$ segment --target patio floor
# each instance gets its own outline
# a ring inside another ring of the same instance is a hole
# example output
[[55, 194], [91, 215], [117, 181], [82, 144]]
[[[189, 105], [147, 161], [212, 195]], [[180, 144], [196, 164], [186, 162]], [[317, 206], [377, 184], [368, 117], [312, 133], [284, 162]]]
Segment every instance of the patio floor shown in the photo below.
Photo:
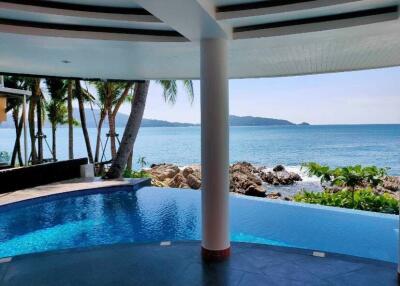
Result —
[[103, 180], [98, 177], [94, 178], [79, 178], [70, 180], [62, 181], [54, 183], [31, 188], [0, 194], [0, 206], [18, 202], [26, 200], [58, 194], [67, 193], [100, 188], [105, 188], [121, 186], [131, 186], [139, 188], [150, 184], [150, 179], [131, 179], [109, 180]]
[[396, 264], [333, 254], [327, 254], [325, 258], [313, 257], [311, 251], [271, 246], [242, 243], [232, 243], [232, 255], [228, 261], [216, 263], [207, 263], [202, 261], [200, 254], [200, 242], [174, 242], [168, 246], [162, 246], [158, 244], [124, 244], [84, 249], [67, 250], [15, 257], [10, 260], [2, 259], [0, 265], [0, 286], [15, 285], [172, 285], [320, 285], [397, 285], [397, 268]]

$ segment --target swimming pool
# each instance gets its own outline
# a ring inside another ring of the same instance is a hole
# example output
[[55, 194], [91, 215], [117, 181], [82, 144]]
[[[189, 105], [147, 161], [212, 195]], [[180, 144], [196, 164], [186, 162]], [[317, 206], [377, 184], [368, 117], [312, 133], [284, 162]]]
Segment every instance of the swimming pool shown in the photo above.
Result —
[[[149, 242], [169, 240], [199, 240], [201, 235], [200, 191], [146, 187], [133, 192], [131, 187], [119, 187], [115, 188], [91, 191], [90, 194], [80, 193], [57, 195], [0, 207], [0, 257], [5, 257], [51, 250], [131, 242]], [[246, 197], [232, 194], [230, 206], [231, 218], [231, 237], [232, 241], [261, 243], [310, 249], [351, 255], [393, 262], [397, 262], [398, 248], [398, 216], [341, 209]]]

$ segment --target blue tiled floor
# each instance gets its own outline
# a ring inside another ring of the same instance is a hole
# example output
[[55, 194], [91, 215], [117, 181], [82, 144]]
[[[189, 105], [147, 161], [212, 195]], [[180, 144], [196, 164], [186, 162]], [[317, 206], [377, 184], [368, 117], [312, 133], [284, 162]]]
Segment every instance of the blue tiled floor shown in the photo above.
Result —
[[200, 257], [200, 242], [173, 242], [171, 246], [161, 246], [157, 244], [147, 244], [143, 245], [133, 244], [106, 246], [87, 249], [68, 250], [21, 256], [13, 258], [11, 262], [0, 263], [0, 286], [15, 285], [133, 285], [206, 285], [315, 285], [397, 285], [397, 268], [395, 264], [333, 254], [329, 254], [324, 258], [319, 258], [312, 256], [310, 251], [262, 245], [239, 243], [232, 243], [232, 256], [224, 262], [214, 263], [205, 263]]

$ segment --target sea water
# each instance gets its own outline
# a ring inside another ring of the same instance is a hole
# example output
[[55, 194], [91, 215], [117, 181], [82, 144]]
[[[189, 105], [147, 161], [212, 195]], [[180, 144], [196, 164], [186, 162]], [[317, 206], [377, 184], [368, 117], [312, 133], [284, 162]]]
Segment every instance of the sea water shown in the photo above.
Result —
[[[270, 168], [278, 164], [284, 164], [290, 171], [300, 172], [303, 178], [303, 182], [287, 187], [280, 187], [281, 192], [290, 194], [303, 188], [310, 190], [318, 190], [320, 187], [316, 178], [310, 178], [300, 169], [301, 163], [313, 161], [333, 167], [358, 164], [390, 168], [389, 173], [393, 175], [400, 175], [400, 125], [327, 125], [323, 126], [276, 126], [230, 127], [230, 162], [247, 161], [259, 166], [265, 166]], [[200, 164], [200, 127], [149, 127], [140, 129], [134, 148], [135, 167], [140, 168], [136, 162], [139, 157], [144, 157], [147, 164], [160, 163], [172, 163], [182, 166], [194, 164]], [[57, 133], [57, 158], [60, 160], [68, 158], [68, 128], [58, 128]], [[0, 129], [0, 151], [12, 151], [15, 138], [15, 129]], [[74, 157], [86, 157], [87, 153], [81, 128], [74, 128]], [[107, 129], [103, 129], [102, 144], [105, 149], [105, 161], [110, 159], [110, 144], [106, 142]], [[89, 132], [93, 151], [95, 149], [96, 129], [90, 127]], [[44, 129], [48, 142], [51, 147], [51, 129]], [[51, 158], [49, 150], [45, 144], [45, 157]], [[123, 128], [118, 128], [119, 138], [123, 136]], [[270, 192], [275, 188], [269, 187]]]

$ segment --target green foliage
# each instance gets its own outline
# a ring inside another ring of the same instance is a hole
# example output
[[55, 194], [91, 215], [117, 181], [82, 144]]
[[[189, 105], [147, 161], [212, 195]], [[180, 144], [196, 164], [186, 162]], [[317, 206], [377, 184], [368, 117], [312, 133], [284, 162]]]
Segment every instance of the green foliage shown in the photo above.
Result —
[[137, 162], [141, 167], [142, 169], [148, 164], [146, 160], [145, 161], [145, 157], [139, 157], [139, 160], [138, 158]]
[[382, 180], [387, 174], [387, 168], [379, 168], [375, 166], [371, 166], [363, 167], [359, 165], [343, 167], [332, 169], [327, 166], [320, 165], [314, 162], [302, 164], [302, 168], [305, 168], [310, 176], [316, 176], [320, 178], [322, 183], [327, 182], [337, 186], [345, 187], [349, 187], [353, 189], [357, 186], [363, 185], [365, 183], [371, 186], [376, 186], [380, 184]]
[[46, 83], [48, 91], [50, 96], [50, 100], [46, 103], [45, 107], [47, 112], [47, 116], [49, 120], [52, 124], [54, 128], [59, 124], [67, 124], [67, 109], [65, 101], [66, 99], [66, 95], [67, 87], [66, 82], [60, 79], [46, 79]]
[[8, 163], [10, 159], [9, 153], [5, 151], [0, 151], [0, 162], [4, 163]]
[[[172, 105], [176, 103], [178, 92], [178, 85], [177, 81], [173, 80], [158, 80], [157, 83], [161, 85], [163, 89], [163, 95], [164, 101], [169, 103]], [[184, 80], [183, 79], [182, 84], [188, 96], [191, 103], [193, 103], [194, 96], [193, 85], [192, 81], [190, 80]]]
[[347, 189], [334, 193], [329, 192], [327, 191], [319, 193], [304, 191], [295, 195], [294, 200], [297, 202], [301, 202], [321, 205], [354, 209], [377, 212], [393, 214], [399, 214], [399, 201], [388, 194], [376, 194], [369, 188], [355, 191], [354, 192]]
[[47, 116], [50, 122], [55, 126], [59, 124], [66, 124], [68, 123], [67, 116], [67, 108], [65, 102], [61, 102], [53, 99], [51, 99], [46, 105]]
[[137, 171], [131, 170], [127, 168], [124, 170], [123, 177], [126, 178], [150, 178], [150, 176], [147, 172], [143, 170]]

